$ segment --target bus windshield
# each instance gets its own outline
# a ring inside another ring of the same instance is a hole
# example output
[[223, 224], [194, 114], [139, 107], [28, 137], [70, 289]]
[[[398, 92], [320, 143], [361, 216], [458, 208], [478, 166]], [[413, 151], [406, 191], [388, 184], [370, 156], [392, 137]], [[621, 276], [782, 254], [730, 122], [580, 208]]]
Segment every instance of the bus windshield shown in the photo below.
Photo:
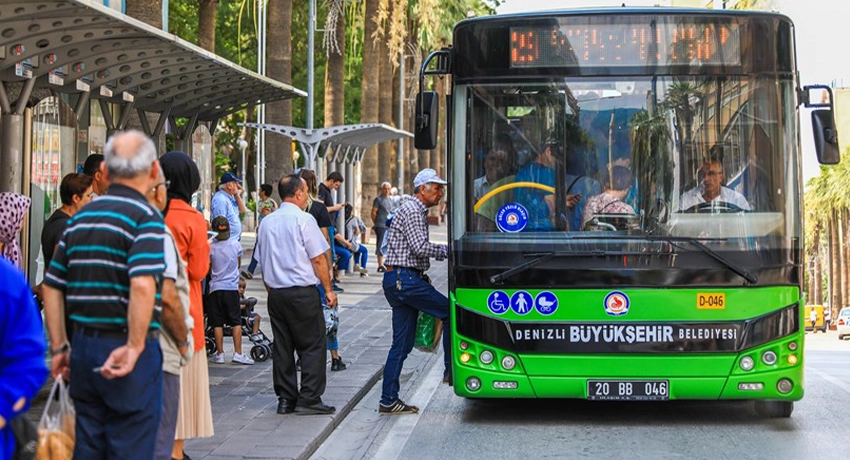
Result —
[[[689, 258], [669, 255], [699, 252], [702, 245], [743, 267], [790, 264], [789, 257], [801, 230], [798, 220], [784, 217], [799, 214], [795, 109], [796, 103], [793, 80], [773, 77], [704, 75], [684, 76], [566, 78], [539, 82], [471, 84], [455, 86], [455, 158], [453, 182], [453, 229], [459, 266], [516, 266], [523, 259], [509, 260], [511, 252], [518, 255], [546, 251], [585, 253], [599, 250], [665, 256], [645, 266], [687, 267]], [[592, 263], [585, 260], [576, 264], [602, 268], [613, 262], [623, 267], [623, 258], [604, 257]], [[694, 245], [675, 244], [676, 239], [699, 241]], [[695, 268], [706, 259], [693, 258]]]

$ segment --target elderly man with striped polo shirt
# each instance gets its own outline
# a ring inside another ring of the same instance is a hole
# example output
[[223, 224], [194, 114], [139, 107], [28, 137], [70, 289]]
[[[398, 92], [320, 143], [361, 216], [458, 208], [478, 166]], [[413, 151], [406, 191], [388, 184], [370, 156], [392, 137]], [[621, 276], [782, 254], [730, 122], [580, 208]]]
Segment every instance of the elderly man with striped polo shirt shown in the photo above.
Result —
[[[152, 459], [161, 411], [162, 383], [162, 356], [158, 339], [160, 323], [159, 296], [164, 265], [164, 225], [162, 215], [146, 201], [145, 194], [155, 186], [159, 168], [155, 145], [142, 132], [130, 131], [115, 135], [105, 146], [105, 159], [101, 167], [110, 180], [107, 195], [83, 207], [71, 220], [59, 244], [44, 281], [44, 304], [53, 357], [52, 375], [71, 375], [71, 392], [76, 412], [76, 439], [74, 459], [105, 458]], [[65, 326], [66, 310], [73, 327], [73, 338], [69, 345]]]

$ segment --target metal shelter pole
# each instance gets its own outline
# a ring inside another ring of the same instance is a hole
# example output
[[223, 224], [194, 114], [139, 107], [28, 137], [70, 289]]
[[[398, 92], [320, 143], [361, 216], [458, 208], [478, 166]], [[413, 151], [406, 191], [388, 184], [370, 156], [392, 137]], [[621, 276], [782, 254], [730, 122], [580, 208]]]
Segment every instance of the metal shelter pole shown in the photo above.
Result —
[[316, 0], [309, 0], [308, 27], [308, 69], [307, 92], [306, 123], [306, 130], [313, 130], [314, 104], [314, 70], [315, 61], [314, 63], [315, 42], [314, 38], [315, 32], [316, 8]]

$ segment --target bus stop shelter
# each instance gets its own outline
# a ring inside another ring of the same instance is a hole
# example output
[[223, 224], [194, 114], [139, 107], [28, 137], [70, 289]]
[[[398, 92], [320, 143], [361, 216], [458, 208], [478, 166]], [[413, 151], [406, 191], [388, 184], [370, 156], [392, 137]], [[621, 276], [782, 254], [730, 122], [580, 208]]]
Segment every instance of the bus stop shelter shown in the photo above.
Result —
[[[373, 145], [400, 138], [413, 137], [412, 133], [394, 128], [385, 124], [373, 123], [337, 126], [319, 129], [309, 129], [280, 125], [244, 123], [244, 126], [279, 134], [297, 141], [305, 158], [305, 164], [316, 171], [319, 180], [322, 180], [327, 172], [338, 171], [346, 178], [352, 178], [354, 174], [354, 166], [361, 161], [366, 150]], [[346, 202], [355, 196], [354, 181], [346, 180], [338, 193], [336, 202]], [[344, 227], [344, 216], [339, 213], [339, 229]], [[325, 159], [328, 163], [329, 171], [325, 171], [324, 162], [319, 159]]]
[[40, 251], [38, 242], [44, 215], [36, 211], [43, 207], [46, 214], [57, 206], [59, 180], [64, 174], [75, 171], [88, 151], [78, 153], [83, 132], [72, 122], [70, 148], [63, 146], [47, 160], [33, 158], [33, 107], [44, 101], [60, 101], [64, 113], [70, 110], [77, 121], [99, 109], [108, 134], [135, 125], [157, 139], [168, 122], [176, 141], [176, 148], [191, 154], [191, 136], [199, 123], [204, 123], [212, 133], [219, 119], [247, 107], [307, 95], [303, 91], [247, 70], [175, 36], [124, 15], [91, 0], [0, 0], [0, 191], [20, 192], [33, 198], [32, 210], [23, 230], [21, 241], [30, 267]]
[[[156, 137], [161, 133], [166, 121], [170, 121], [179, 145], [187, 139], [198, 122], [208, 122], [213, 129], [219, 119], [248, 106], [306, 95], [297, 89], [247, 70], [179, 38], [89, 0], [0, 0], [0, 132], [0, 190], [26, 191], [24, 159], [26, 155], [25, 109], [34, 102], [51, 95], [66, 95], [78, 116], [90, 101], [96, 100], [104, 114], [109, 132], [125, 129], [134, 112], [148, 135]], [[146, 114], [158, 114], [157, 123], [149, 124]], [[176, 121], [179, 117], [189, 121], [178, 128]]]

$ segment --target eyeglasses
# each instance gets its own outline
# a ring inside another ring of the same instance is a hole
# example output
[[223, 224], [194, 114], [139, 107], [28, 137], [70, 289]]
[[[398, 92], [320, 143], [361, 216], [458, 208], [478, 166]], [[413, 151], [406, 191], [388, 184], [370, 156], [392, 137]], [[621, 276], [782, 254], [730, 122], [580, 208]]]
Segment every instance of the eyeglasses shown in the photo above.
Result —
[[153, 188], [153, 190], [155, 190], [159, 187], [164, 185], [167, 190], [170, 189], [171, 182], [170, 180], [166, 180], [166, 181], [156, 184]]
[[699, 176], [700, 178], [707, 177], [711, 177], [713, 178], [721, 175], [724, 173], [721, 171], [714, 171], [710, 170], [708, 171], [700, 170], [699, 172]]

